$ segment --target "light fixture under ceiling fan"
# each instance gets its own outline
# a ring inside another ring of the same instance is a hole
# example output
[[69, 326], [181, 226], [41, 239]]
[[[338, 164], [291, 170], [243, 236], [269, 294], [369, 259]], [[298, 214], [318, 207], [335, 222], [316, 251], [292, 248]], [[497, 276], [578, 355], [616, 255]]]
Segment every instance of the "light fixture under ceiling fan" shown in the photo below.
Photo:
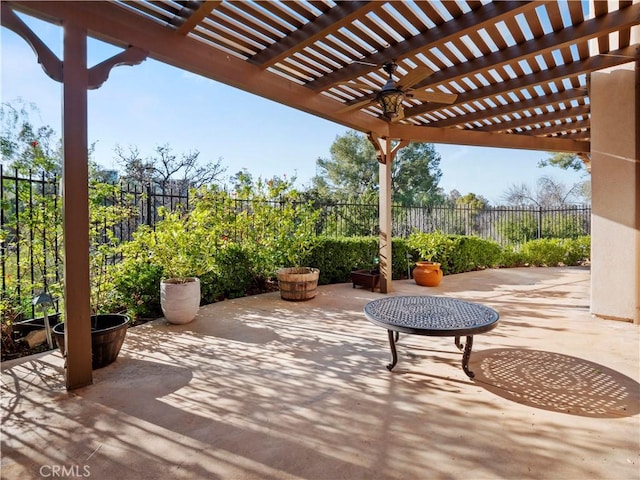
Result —
[[[413, 69], [396, 82], [393, 77], [398, 65], [392, 60], [381, 67], [389, 76], [384, 86], [374, 95], [367, 95], [360, 100], [347, 106], [340, 111], [342, 113], [363, 107], [372, 103], [378, 103], [383, 110], [382, 117], [391, 122], [398, 121], [404, 118], [402, 103], [406, 98], [414, 98], [421, 101], [448, 104], [454, 103], [458, 95], [435, 91], [413, 91], [412, 86], [434, 73], [431, 69], [425, 66]], [[346, 86], [375, 90], [369, 85], [360, 83], [348, 82]], [[364, 62], [358, 62], [373, 66], [377, 65]]]

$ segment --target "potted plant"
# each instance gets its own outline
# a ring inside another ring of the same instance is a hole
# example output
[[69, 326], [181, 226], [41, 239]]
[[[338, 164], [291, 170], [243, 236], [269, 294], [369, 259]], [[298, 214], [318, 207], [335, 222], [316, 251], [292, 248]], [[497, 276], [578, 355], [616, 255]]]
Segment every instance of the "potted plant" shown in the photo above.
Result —
[[374, 257], [370, 268], [366, 269], [356, 269], [351, 272], [351, 278], [353, 285], [353, 289], [357, 286], [362, 286], [369, 289], [373, 292], [378, 287], [380, 276], [379, 261], [379, 257]]
[[282, 300], [301, 301], [312, 299], [316, 296], [320, 269], [307, 266], [302, 266], [302, 262], [311, 250], [315, 236], [314, 228], [318, 213], [312, 209], [311, 205], [302, 203], [294, 207], [288, 207], [296, 210], [290, 215], [283, 215], [283, 219], [292, 220], [282, 222], [278, 242], [279, 248], [291, 267], [277, 269], [277, 278]]
[[206, 229], [193, 214], [184, 214], [179, 210], [171, 212], [161, 206], [158, 213], [162, 218], [155, 226], [155, 231], [151, 232], [152, 236], [150, 248], [150, 260], [163, 268], [163, 278], [160, 283], [160, 300], [162, 311], [166, 320], [173, 324], [185, 324], [191, 322], [196, 316], [199, 309], [201, 298], [201, 288], [199, 276], [207, 271], [210, 258], [206, 253], [210, 243], [206, 237]]
[[441, 263], [434, 261], [435, 258], [446, 256], [447, 249], [451, 243], [447, 236], [439, 232], [429, 233], [420, 232], [416, 231], [411, 234], [407, 241], [408, 246], [415, 250], [422, 260], [416, 262], [412, 273], [415, 281], [418, 285], [425, 286], [434, 287], [439, 285], [443, 277], [443, 272], [441, 269]]
[[[117, 309], [117, 302], [112, 296], [114, 292], [114, 260], [121, 252], [119, 238], [114, 234], [113, 226], [133, 216], [135, 212], [126, 202], [120, 202], [120, 193], [116, 186], [99, 183], [94, 183], [90, 199], [90, 212], [91, 218], [90, 233], [91, 245], [90, 249], [91, 315], [92, 368], [97, 369], [109, 365], [115, 361], [124, 342], [127, 330], [130, 324], [130, 316], [120, 313], [101, 313]], [[53, 327], [52, 332], [61, 353], [65, 356], [65, 323], [59, 323]]]

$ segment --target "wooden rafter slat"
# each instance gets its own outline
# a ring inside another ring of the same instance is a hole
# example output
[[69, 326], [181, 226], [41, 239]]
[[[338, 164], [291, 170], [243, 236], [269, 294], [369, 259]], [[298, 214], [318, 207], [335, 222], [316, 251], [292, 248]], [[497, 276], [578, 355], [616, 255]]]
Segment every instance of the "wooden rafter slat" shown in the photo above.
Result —
[[564, 139], [571, 140], [590, 140], [590, 128], [585, 129], [578, 132], [570, 133], [562, 135], [563, 140]]
[[[601, 0], [597, 0], [593, 2], [593, 16], [598, 17], [608, 14], [608, 2]], [[609, 50], [609, 35], [603, 35], [598, 38], [598, 45], [599, 53], [607, 53]]]
[[585, 116], [590, 114], [590, 106], [581, 106], [563, 110], [559, 110], [549, 113], [536, 114], [531, 116], [513, 120], [508, 122], [497, 123], [483, 127], [480, 127], [479, 130], [491, 132], [497, 132], [506, 131], [538, 124], [543, 124], [549, 122], [553, 123], [559, 121], [567, 119], [569, 117], [576, 117], [581, 115]]
[[371, 18], [367, 16], [360, 19], [360, 23], [378, 36], [383, 39], [384, 43], [380, 44], [383, 49], [385, 44], [394, 44], [398, 42], [391, 34], [389, 26], [382, 26]]
[[578, 89], [574, 90], [567, 90], [560, 92], [534, 98], [517, 103], [512, 103], [496, 108], [458, 116], [435, 122], [433, 126], [442, 127], [447, 127], [459, 125], [475, 121], [480, 121], [489, 117], [512, 113], [516, 113], [540, 107], [556, 102], [573, 100], [577, 98], [581, 98], [587, 95], [587, 91], [583, 89]]
[[182, 8], [177, 7], [174, 3], [166, 1], [160, 0], [153, 0], [148, 2], [148, 3], [165, 12], [172, 16], [178, 15]]
[[507, 44], [502, 34], [500, 33], [495, 24], [493, 25], [487, 25], [485, 29], [487, 33], [493, 42], [498, 48], [500, 50], [507, 48]]
[[351, 36], [346, 34], [341, 31], [337, 31], [332, 35], [335, 39], [351, 49], [357, 52], [359, 56], [356, 58], [358, 59], [366, 57], [368, 55], [368, 51], [359, 43], [354, 40]]
[[215, 45], [219, 48], [229, 51], [245, 59], [249, 57], [255, 49], [254, 46], [244, 43], [238, 43], [231, 39], [224, 37], [218, 32], [205, 31], [197, 29], [190, 33], [196, 38], [200, 38], [209, 43]]
[[[308, 3], [318, 10], [323, 14], [327, 12], [332, 8], [326, 1], [322, 0], [310, 0]], [[294, 2], [298, 2], [300, 0], [291, 0]]]
[[565, 46], [561, 48], [560, 47], [559, 51], [562, 58], [564, 64], [570, 63], [573, 61], [573, 57], [571, 53], [570, 48], [566, 46]]
[[544, 31], [541, 23], [536, 11], [532, 10], [524, 13], [525, 18], [527, 25], [531, 31], [534, 38], [539, 38], [544, 35]]
[[359, 16], [380, 6], [375, 2], [355, 1], [337, 5], [326, 13], [318, 17], [314, 21], [307, 23], [304, 27], [285, 37], [278, 42], [261, 52], [251, 59], [252, 63], [266, 67], [274, 64], [296, 51], [330, 34], [334, 34], [342, 27], [350, 24]]
[[264, 47], [265, 41], [264, 37], [257, 34], [255, 30], [246, 28], [245, 26], [234, 20], [222, 15], [217, 14], [214, 10], [210, 18], [211, 23], [209, 24], [205, 22], [199, 26], [201, 29], [208, 30], [217, 29], [222, 28], [234, 33], [235, 37], [244, 39], [246, 41], [253, 42]]
[[[504, 95], [512, 91], [545, 83], [559, 80], [569, 77], [619, 65], [628, 62], [627, 58], [635, 53], [635, 49], [628, 47], [614, 52], [612, 56], [601, 56], [593, 57], [581, 62], [573, 62], [569, 64], [548, 69], [535, 74], [520, 78], [507, 80], [491, 86], [460, 94], [456, 103], [470, 102], [490, 96], [500, 94]], [[405, 111], [405, 117], [422, 114], [441, 108], [437, 106], [427, 104]]]
[[558, 32], [564, 28], [564, 26], [558, 3], [554, 2], [546, 4], [546, 11], [550, 21], [552, 28], [554, 32]]
[[454, 19], [459, 17], [463, 14], [462, 10], [456, 2], [452, 0], [443, 0], [441, 4], [448, 12]]
[[516, 17], [513, 17], [505, 19], [505, 23], [508, 29], [516, 44], [522, 44], [526, 42], [526, 39], [520, 27], [515, 18]]
[[475, 58], [475, 56], [467, 46], [459, 39], [453, 39], [452, 43], [460, 53], [464, 56], [466, 61], [470, 60]]
[[132, 4], [127, 4], [128, 7], [141, 12], [151, 17], [159, 20], [164, 23], [170, 23], [172, 16], [166, 13], [166, 11], [155, 8], [151, 8], [143, 3], [136, 3]]
[[[283, 60], [285, 63], [289, 58], [302, 65], [307, 69], [317, 71], [323, 74], [333, 69], [333, 67], [329, 61], [327, 61], [327, 56], [313, 48], [307, 48], [304, 53], [294, 55]], [[305, 74], [312, 78], [316, 78], [318, 74], [309, 72]]]
[[[391, 29], [403, 38], [407, 38], [411, 36], [411, 34], [407, 28], [396, 18], [397, 12], [394, 5], [391, 6], [393, 7], [389, 7], [389, 10], [381, 9], [380, 8], [379, 15], [383, 15], [388, 26]], [[388, 12], [392, 9], [395, 13], [391, 14]]]
[[[532, 9], [535, 5], [528, 3], [506, 1], [490, 3], [477, 10], [474, 17], [464, 15], [457, 20], [446, 22], [436, 29], [431, 29], [418, 36], [409, 39], [383, 51], [369, 55], [363, 59], [377, 65], [382, 64], [392, 59], [398, 59], [419, 53], [426, 49], [442, 46], [448, 41], [459, 36], [479, 29], [488, 24], [493, 23], [504, 17]], [[374, 69], [365, 65], [354, 64], [348, 67], [310, 83], [309, 87], [317, 91], [358, 76]]]
[[[427, 26], [423, 22], [405, 2], [395, 2], [394, 7], [403, 18], [414, 28], [421, 33], [427, 30]], [[380, 13], [381, 17], [384, 15], [388, 15], [384, 9]]]
[[439, 12], [432, 6], [430, 2], [415, 2], [415, 6], [424, 13], [425, 16], [430, 20], [437, 26], [444, 24], [445, 20]]
[[251, 30], [262, 36], [271, 40], [271, 42], [277, 41], [279, 37], [271, 30], [260, 24], [251, 21], [245, 13], [236, 9], [235, 3], [230, 5], [230, 4], [223, 2], [218, 10], [223, 14], [239, 24], [247, 26], [245, 27]]
[[304, 24], [301, 20], [288, 11], [280, 2], [267, 1], [261, 0], [257, 0], [256, 4], [276, 16], [281, 20], [296, 28], [297, 29], [301, 28]]
[[283, 3], [289, 8], [297, 13], [297, 14], [306, 19], [306, 21], [312, 21], [316, 16], [306, 7], [304, 3], [296, 0], [292, 1], [284, 1]]
[[179, 35], [186, 35], [190, 32], [216, 8], [223, 2], [220, 1], [205, 1], [190, 16], [186, 18], [182, 24], [177, 28], [176, 33]]
[[554, 134], [558, 134], [564, 132], [570, 132], [575, 130], [579, 130], [590, 127], [588, 120], [582, 120], [572, 119], [572, 121], [563, 122], [559, 124], [554, 125], [540, 128], [535, 128], [530, 131], [532, 135], [537, 136], [546, 136]]
[[584, 14], [582, 6], [582, 2], [575, 2], [569, 1], [571, 2], [566, 2], [569, 10], [569, 14], [573, 25], [576, 25], [584, 21]]
[[481, 53], [483, 57], [484, 56], [491, 54], [491, 50], [485, 41], [479, 34], [476, 30], [476, 32], [469, 32], [468, 36]]
[[285, 36], [291, 34], [291, 27], [289, 26], [278, 18], [266, 13], [256, 4], [249, 2], [235, 2], [234, 6], [245, 13], [253, 21], [257, 20], [269, 26], [281, 36]]
[[233, 35], [231, 31], [221, 28], [209, 29], [198, 28], [191, 33], [214, 43], [220, 44], [233, 49], [240, 47], [239, 53], [246, 57], [249, 56], [259, 48], [254, 42], [247, 41], [247, 39], [237, 35]]
[[[346, 43], [339, 38], [338, 35], [331, 35], [323, 39], [322, 43], [323, 43], [330, 49], [347, 58], [351, 58], [353, 54], [351, 50], [353, 49], [352, 45]], [[347, 63], [347, 60], [341, 59], [338, 63], [343, 66]]]

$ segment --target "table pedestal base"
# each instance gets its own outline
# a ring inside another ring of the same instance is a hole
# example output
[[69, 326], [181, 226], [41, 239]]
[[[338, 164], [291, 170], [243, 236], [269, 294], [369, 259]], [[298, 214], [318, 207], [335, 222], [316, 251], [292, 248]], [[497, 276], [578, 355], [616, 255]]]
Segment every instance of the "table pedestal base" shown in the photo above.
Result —
[[[460, 342], [460, 336], [455, 336], [455, 345], [459, 350], [463, 350], [462, 365], [463, 370], [467, 376], [472, 380], [476, 375], [469, 369], [468, 364], [470, 359], [473, 343], [473, 336], [466, 336], [466, 341], [463, 346]], [[398, 358], [397, 355], [396, 343], [400, 337], [398, 331], [388, 330], [388, 336], [392, 357], [392, 361], [385, 367], [390, 371], [394, 368], [397, 363]]]

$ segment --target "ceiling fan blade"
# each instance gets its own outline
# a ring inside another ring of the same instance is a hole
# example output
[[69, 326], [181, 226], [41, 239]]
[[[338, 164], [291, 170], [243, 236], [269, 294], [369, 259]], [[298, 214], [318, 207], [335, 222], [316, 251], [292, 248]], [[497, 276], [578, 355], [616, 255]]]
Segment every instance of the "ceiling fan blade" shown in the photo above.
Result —
[[425, 66], [421, 66], [411, 70], [399, 80], [398, 85], [401, 89], [406, 89], [411, 87], [417, 83], [430, 76], [435, 72], [429, 68]]
[[337, 111], [339, 112], [336, 113], [340, 114], [347, 113], [354, 110], [361, 108], [375, 101], [375, 96], [373, 99], [369, 96], [365, 96], [362, 100], [352, 104], [347, 105], [343, 108]]
[[456, 102], [458, 95], [452, 94], [436, 91], [420, 91], [416, 92], [410, 92], [406, 95], [410, 98], [414, 98], [423, 101], [446, 104], [452, 104]]

